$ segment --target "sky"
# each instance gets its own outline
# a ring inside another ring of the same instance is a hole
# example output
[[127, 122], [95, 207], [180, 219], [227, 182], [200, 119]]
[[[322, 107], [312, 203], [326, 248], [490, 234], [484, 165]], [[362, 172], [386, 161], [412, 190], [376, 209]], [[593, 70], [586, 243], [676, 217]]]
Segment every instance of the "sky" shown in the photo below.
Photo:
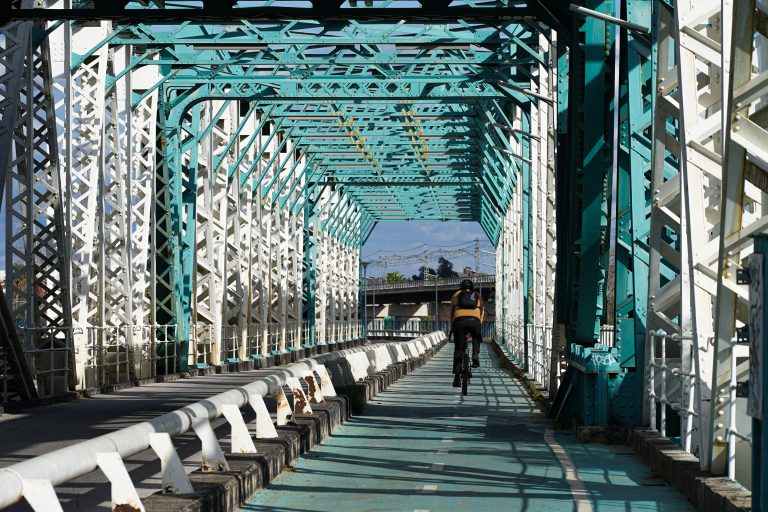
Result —
[[[493, 273], [495, 257], [491, 254], [494, 249], [478, 222], [469, 222], [385, 221], [378, 224], [363, 248], [363, 261], [378, 261], [382, 256], [397, 257], [409, 256], [423, 253], [426, 249], [434, 253], [428, 265], [436, 269], [438, 257], [445, 252], [465, 248], [462, 255], [445, 255], [454, 265], [454, 271], [461, 272], [465, 265], [474, 268], [475, 264], [473, 242], [479, 238], [481, 249], [481, 270], [485, 273]], [[400, 271], [403, 276], [408, 277], [418, 273], [421, 263], [400, 264], [389, 262], [385, 266], [369, 265], [368, 275], [374, 277], [384, 277], [387, 272]], [[5, 271], [5, 207], [0, 212], [0, 270]]]
[[[377, 262], [383, 257], [389, 256], [391, 258], [411, 256], [420, 254], [427, 250], [434, 253], [429, 263], [430, 267], [437, 268], [437, 258], [448, 251], [465, 248], [464, 254], [444, 256], [453, 263], [454, 270], [459, 272], [466, 266], [475, 267], [474, 248], [473, 242], [479, 238], [481, 250], [481, 268], [484, 273], [493, 273], [495, 257], [487, 252], [493, 253], [493, 247], [479, 224], [475, 222], [401, 221], [384, 221], [377, 225], [363, 248], [363, 260]], [[387, 272], [399, 271], [406, 278], [418, 273], [422, 262], [412, 262], [401, 264], [391, 261], [384, 265], [372, 264], [368, 266], [368, 275], [374, 277], [384, 277]]]

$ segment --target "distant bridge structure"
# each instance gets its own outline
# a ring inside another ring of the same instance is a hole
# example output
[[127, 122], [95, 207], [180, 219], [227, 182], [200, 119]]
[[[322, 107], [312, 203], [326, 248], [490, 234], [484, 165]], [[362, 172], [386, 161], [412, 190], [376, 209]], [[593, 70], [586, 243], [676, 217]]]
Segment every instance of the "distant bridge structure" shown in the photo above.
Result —
[[[383, 282], [366, 282], [363, 288], [368, 304], [375, 299], [378, 304], [405, 303], [423, 303], [434, 302], [436, 290], [438, 295], [438, 300], [442, 302], [450, 299], [453, 293], [457, 291], [463, 278], [442, 278], [434, 280], [407, 280], [389, 283]], [[486, 275], [473, 278], [476, 287], [486, 301], [496, 290], [496, 277], [492, 275]]]

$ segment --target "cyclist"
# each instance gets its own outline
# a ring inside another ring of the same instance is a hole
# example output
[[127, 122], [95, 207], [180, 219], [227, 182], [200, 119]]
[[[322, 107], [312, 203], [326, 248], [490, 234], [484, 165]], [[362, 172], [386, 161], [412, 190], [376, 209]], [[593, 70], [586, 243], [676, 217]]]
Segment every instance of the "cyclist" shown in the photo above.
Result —
[[482, 298], [479, 293], [475, 290], [473, 282], [469, 279], [461, 281], [461, 288], [451, 297], [451, 321], [454, 340], [454, 360], [453, 369], [454, 377], [453, 386], [459, 388], [462, 357], [465, 350], [465, 331], [470, 333], [473, 339], [472, 358], [472, 367], [479, 368], [479, 350], [482, 337], [481, 326], [484, 316], [484, 310]]

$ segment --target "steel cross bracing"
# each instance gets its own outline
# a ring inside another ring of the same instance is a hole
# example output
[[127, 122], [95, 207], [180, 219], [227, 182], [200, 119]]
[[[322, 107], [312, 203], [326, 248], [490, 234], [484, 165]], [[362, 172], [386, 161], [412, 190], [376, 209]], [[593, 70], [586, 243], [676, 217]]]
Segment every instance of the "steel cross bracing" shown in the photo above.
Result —
[[[530, 67], [543, 61], [545, 49], [537, 47], [537, 23], [515, 23], [516, 16], [503, 23], [477, 21], [433, 23], [312, 21], [231, 24], [173, 23], [164, 27], [104, 20], [90, 25], [49, 22], [47, 37], [34, 39], [30, 23], [7, 24], [5, 44], [9, 70], [21, 69], [27, 52], [49, 53], [54, 75], [42, 74], [38, 82], [54, 99], [55, 115], [47, 114], [48, 134], [56, 134], [59, 153], [54, 165], [45, 164], [44, 144], [27, 139], [25, 156], [41, 155], [40, 169], [51, 198], [37, 197], [37, 210], [19, 193], [24, 185], [14, 182], [8, 206], [21, 221], [9, 224], [9, 261], [32, 247], [19, 241], [31, 239], [50, 253], [37, 285], [46, 287], [45, 301], [61, 300], [59, 318], [47, 318], [34, 292], [34, 266], [13, 263], [11, 281], [27, 288], [12, 288], [11, 303], [43, 317], [19, 320], [28, 336], [27, 349], [53, 339], [62, 352], [47, 371], [60, 386], [96, 386], [178, 369], [188, 364], [203, 365], [277, 351], [314, 339], [335, 339], [342, 323], [349, 337], [355, 320], [359, 247], [379, 220], [420, 218], [479, 220], [494, 241], [500, 235], [500, 215], [510, 200], [521, 158], [510, 147], [506, 109], [512, 104], [529, 105]], [[301, 289], [317, 282], [315, 314], [302, 313]], [[39, 15], [73, 7], [64, 0], [12, 6], [36, 8]], [[5, 98], [21, 98], [21, 75], [6, 74]], [[54, 215], [42, 222], [44, 237], [26, 228], [35, 214]], [[309, 213], [314, 218], [309, 241], [296, 241]], [[305, 341], [301, 320], [312, 337]], [[40, 97], [34, 107], [49, 108]]]
[[748, 300], [746, 287], [736, 284], [736, 269], [743, 266], [754, 245], [749, 234], [765, 231], [765, 188], [762, 181], [766, 166], [761, 141], [765, 141], [765, 123], [761, 116], [766, 96], [762, 78], [765, 68], [766, 34], [764, 28], [765, 10], [754, 2], [710, 3], [678, 2], [674, 10], [662, 5], [659, 11], [658, 62], [655, 122], [653, 197], [655, 215], [651, 216], [651, 245], [648, 328], [681, 335], [682, 340], [677, 342], [681, 364], [684, 412], [682, 429], [687, 448], [698, 454], [704, 466], [721, 473], [726, 469], [729, 443], [735, 443], [735, 418], [731, 418], [731, 358], [736, 358], [736, 381], [746, 380], [748, 366], [746, 356], [736, 343], [736, 328], [747, 322]]
[[[3, 4], [0, 44], [0, 159], [6, 214], [6, 298], [19, 341], [0, 346], [0, 374], [2, 400], [42, 396], [292, 350], [304, 345], [359, 337], [360, 250], [377, 224], [386, 220], [478, 221], [496, 248], [498, 336], [504, 346], [571, 412], [587, 423], [680, 425], [681, 447], [699, 456], [702, 466], [735, 477], [733, 446], [749, 438], [749, 427], [731, 411], [737, 402], [732, 382], [746, 380], [749, 350], [735, 339], [748, 314], [747, 288], [734, 280], [752, 250], [751, 234], [765, 231], [765, 89], [766, 13], [756, 1], [585, 0], [579, 5], [634, 24], [630, 31], [595, 17], [569, 14], [569, 2], [482, 1], [402, 3], [384, 0], [368, 8], [361, 2], [132, 2], [29, 0]], [[615, 377], [580, 374], [586, 345]], [[599, 392], [578, 396], [596, 378]]]

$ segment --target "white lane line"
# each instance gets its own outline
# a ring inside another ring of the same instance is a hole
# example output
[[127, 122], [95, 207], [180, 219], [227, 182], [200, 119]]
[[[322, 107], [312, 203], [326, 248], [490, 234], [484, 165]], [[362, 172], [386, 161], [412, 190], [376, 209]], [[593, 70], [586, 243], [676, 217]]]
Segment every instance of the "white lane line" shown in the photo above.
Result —
[[438, 486], [435, 484], [427, 484], [423, 486], [423, 488], [419, 491], [423, 494], [429, 494], [433, 493], [438, 490]]
[[453, 443], [454, 441], [454, 439], [452, 438], [443, 438], [442, 441], [442, 443]]
[[449, 450], [447, 449], [441, 449], [437, 451], [437, 454], [445, 454], [449, 453]]
[[433, 463], [431, 467], [431, 471], [439, 472], [443, 471], [445, 463]]
[[554, 439], [554, 430], [550, 429], [545, 429], [544, 440], [552, 450], [556, 457], [565, 474], [565, 478], [569, 485], [576, 507], [576, 512], [593, 512], [594, 508], [588, 492], [579, 477], [572, 460], [563, 447]]

